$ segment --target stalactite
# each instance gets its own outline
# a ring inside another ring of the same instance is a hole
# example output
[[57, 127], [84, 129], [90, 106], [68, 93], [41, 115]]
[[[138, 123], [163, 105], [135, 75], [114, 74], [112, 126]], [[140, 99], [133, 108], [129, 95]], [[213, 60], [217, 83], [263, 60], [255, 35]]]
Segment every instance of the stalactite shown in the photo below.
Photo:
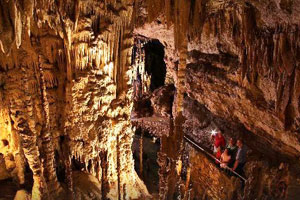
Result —
[[168, 27], [170, 27], [172, 20], [172, 6], [171, 4], [172, 0], [165, 0], [164, 5], [165, 3], [165, 11], [166, 19]]
[[13, 28], [13, 24], [12, 26], [11, 21], [13, 21], [11, 18], [10, 13], [12, 5], [12, 1], [9, 2], [5, 1], [1, 1], [0, 4], [1, 8], [0, 15], [3, 16], [3, 20], [1, 20], [0, 25], [0, 39], [1, 37], [0, 43], [0, 47], [3, 53], [7, 54], [13, 43], [14, 35]]
[[[169, 170], [168, 168], [170, 163], [168, 163], [167, 156], [164, 152], [163, 154], [161, 149], [159, 153], [158, 151], [158, 155], [157, 162], [159, 166], [159, 199], [162, 200], [167, 199], [167, 193], [168, 189], [167, 186], [168, 174]], [[163, 137], [162, 140], [163, 142]]]
[[123, 90], [123, 83], [124, 75], [123, 77], [124, 65], [124, 42], [123, 44], [124, 38], [124, 29], [121, 25], [120, 29], [119, 48], [119, 52], [118, 65], [119, 63], [117, 70], [118, 70], [117, 77], [117, 96], [121, 94]]
[[28, 73], [33, 72], [30, 70], [25, 70], [23, 67], [23, 79], [25, 87], [21, 89], [20, 94], [24, 98], [28, 101], [12, 101], [10, 109], [11, 113], [11, 119], [15, 122], [14, 126], [20, 136], [22, 143], [22, 147], [29, 166], [33, 173], [33, 177], [34, 183], [32, 190], [32, 199], [40, 199], [47, 196], [46, 183], [44, 179], [43, 172], [43, 167], [40, 158], [40, 154], [38, 146], [38, 139], [36, 130], [34, 129], [35, 125], [33, 113], [33, 99], [32, 92], [36, 90], [28, 83], [32, 82], [29, 77]]
[[19, 151], [15, 156], [14, 155], [16, 164], [18, 180], [20, 185], [23, 185], [25, 182], [25, 159], [22, 151], [20, 149]]
[[19, 9], [18, 11], [17, 4], [14, 4], [14, 23], [15, 39], [17, 48], [19, 48], [21, 46], [22, 38], [21, 39], [22, 33], [22, 28], [21, 13]]
[[122, 196], [121, 185], [121, 171], [120, 167], [121, 169], [120, 162], [120, 142], [119, 133], [116, 137], [116, 141], [117, 145], [116, 143], [117, 153], [117, 180], [118, 178], [117, 182], [117, 186], [118, 192], [117, 197], [118, 195], [118, 200], [122, 200], [121, 199], [123, 195]]
[[291, 100], [290, 116], [289, 116], [292, 120], [293, 121], [288, 123], [292, 124], [296, 124], [300, 123], [298, 122], [297, 121], [300, 115], [299, 103], [300, 93], [300, 70], [298, 69], [296, 69], [294, 73], [294, 84], [292, 85], [291, 92], [292, 90], [291, 95], [292, 95]]
[[29, 165], [33, 172], [34, 186], [33, 184], [32, 193], [32, 198], [35, 199], [42, 199], [43, 193], [43, 189], [45, 182], [43, 179], [42, 172], [41, 164], [40, 160], [35, 158], [39, 158], [39, 153], [38, 149], [36, 145], [36, 138], [30, 130], [27, 123], [26, 123], [24, 119], [20, 119], [20, 120], [18, 124], [18, 129], [22, 138], [24, 153], [26, 158], [27, 158]]
[[286, 34], [280, 34], [279, 44], [280, 54], [280, 55], [282, 62], [283, 67], [285, 72], [286, 70], [289, 76], [291, 75], [293, 71], [295, 66], [293, 62], [293, 58], [291, 50], [291, 45], [290, 45]]

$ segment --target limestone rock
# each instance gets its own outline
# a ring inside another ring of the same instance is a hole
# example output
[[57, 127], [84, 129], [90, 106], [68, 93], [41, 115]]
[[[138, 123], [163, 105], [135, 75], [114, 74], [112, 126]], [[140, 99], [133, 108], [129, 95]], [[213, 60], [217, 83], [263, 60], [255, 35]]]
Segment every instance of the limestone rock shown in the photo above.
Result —
[[10, 178], [11, 176], [9, 172], [6, 168], [5, 162], [2, 155], [1, 157], [0, 155], [0, 180], [4, 180]]
[[164, 117], [171, 117], [172, 107], [174, 95], [174, 89], [175, 89], [173, 85], [169, 85], [169, 86], [159, 88], [155, 90], [152, 94], [151, 100], [151, 104], [154, 110], [154, 114], [163, 116]]
[[23, 190], [18, 190], [14, 198], [14, 200], [31, 200], [31, 196], [27, 191]]
[[[135, 172], [131, 146], [134, 133], [132, 124], [136, 124], [160, 137], [161, 149], [159, 156], [160, 191], [158, 195], [161, 200], [178, 198], [189, 190], [188, 184], [182, 182], [180, 171], [185, 167], [175, 168], [182, 162], [184, 141], [184, 134], [210, 149], [209, 132], [215, 128], [221, 128], [226, 137], [242, 137], [251, 149], [252, 159], [247, 171], [256, 174], [266, 173], [259, 188], [268, 191], [264, 194], [252, 192], [259, 180], [250, 175], [245, 198], [263, 197], [276, 199], [297, 197], [297, 168], [299, 164], [300, 140], [300, 101], [300, 41], [299, 36], [300, 0], [241, 0], [237, 1], [217, 0], [195, 0], [191, 1], [175, 0], [117, 0], [35, 1], [5, 0], [0, 3], [0, 179], [11, 177], [19, 188], [16, 198], [30, 197], [23, 189], [31, 190], [32, 199], [85, 199], [136, 199], [149, 197], [148, 190]], [[142, 38], [146, 41], [157, 41], [164, 51], [146, 61], [142, 45], [134, 52], [132, 46], [137, 45], [134, 38]], [[201, 190], [205, 197], [217, 199], [232, 198], [216, 190], [217, 185], [224, 185], [216, 176], [203, 174], [198, 178], [207, 185], [209, 180], [215, 185], [206, 192]], [[138, 68], [142, 69], [143, 94], [141, 100], [135, 100], [132, 85]], [[152, 73], [146, 74], [145, 66], [150, 63], [167, 67], [155, 70], [161, 77], [160, 83], [148, 83], [154, 80]], [[196, 162], [202, 170], [216, 171], [215, 167], [206, 162], [210, 167], [205, 169], [204, 163]], [[233, 180], [224, 178], [229, 185], [233, 195]], [[280, 162], [291, 165], [278, 170]], [[295, 183], [295, 187], [288, 186], [288, 182]]]

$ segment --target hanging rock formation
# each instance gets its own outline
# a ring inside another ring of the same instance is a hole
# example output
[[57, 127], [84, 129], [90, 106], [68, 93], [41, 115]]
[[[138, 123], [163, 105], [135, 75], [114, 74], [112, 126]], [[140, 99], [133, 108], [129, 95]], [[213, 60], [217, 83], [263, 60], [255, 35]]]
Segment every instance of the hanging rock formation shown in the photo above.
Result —
[[[299, 18], [299, 1], [262, 1], [258, 2], [232, 1], [219, 1], [195, 0], [188, 9], [182, 8], [176, 11], [176, 1], [150, 1], [141, 4], [149, 13], [139, 15], [144, 24], [135, 28], [135, 33], [143, 35], [149, 38], [156, 38], [165, 43], [166, 53], [167, 73], [171, 74], [176, 87], [180, 77], [176, 75], [180, 68], [180, 48], [178, 44], [180, 34], [184, 34], [189, 38], [188, 45], [187, 66], [185, 78], [185, 93], [207, 107], [210, 111], [231, 121], [243, 123], [248, 130], [267, 140], [273, 140], [278, 148], [282, 148], [282, 152], [295, 156], [299, 154], [299, 90], [298, 82], [299, 70]], [[188, 26], [180, 29], [179, 25], [183, 26], [185, 22], [178, 22], [172, 17], [176, 13], [188, 16]], [[174, 29], [175, 35], [174, 41], [170, 39], [169, 35]], [[177, 49], [179, 54], [169, 53]], [[175, 61], [179, 62], [178, 66]], [[151, 31], [147, 31], [151, 27]]]
[[[191, 135], [200, 143], [210, 148], [210, 131], [217, 127], [225, 131], [225, 135], [243, 138], [250, 147], [260, 152], [256, 154], [265, 155], [272, 159], [277, 158], [276, 169], [280, 162], [288, 162], [290, 166], [290, 173], [295, 175], [295, 168], [299, 168], [299, 85], [298, 81], [300, 56], [299, 31], [299, 1], [219, 1], [201, 0], [189, 1], [182, 5], [180, 1], [139, 1], [139, 16], [134, 34], [151, 39], [158, 39], [165, 47], [165, 62], [167, 66], [166, 84], [174, 83], [176, 90], [172, 114], [175, 122], [178, 113], [183, 109], [184, 117], [181, 123], [172, 123], [174, 127], [156, 123], [156, 121], [143, 119], [139, 126], [151, 131], [156, 135], [158, 129], [166, 129], [167, 140], [163, 135], [159, 161], [161, 167], [160, 174], [160, 189], [161, 199], [172, 199], [165, 196], [171, 189], [174, 197], [182, 198], [180, 180], [176, 183], [179, 189], [175, 190], [169, 184], [174, 185], [172, 170], [174, 163], [180, 164], [180, 158], [173, 158], [169, 150], [176, 151], [177, 145], [183, 145], [175, 127], [182, 126], [186, 135]], [[271, 192], [276, 186], [272, 189], [266, 189], [271, 199], [290, 198], [298, 197], [298, 193], [289, 192], [276, 195]], [[253, 187], [250, 193], [245, 192], [245, 199], [253, 199], [250, 194], [263, 199], [261, 194], [253, 193]], [[254, 174], [262, 174], [254, 171], [261, 166], [254, 164], [252, 170]], [[181, 95], [185, 94], [189, 102], [184, 104]], [[211, 198], [224, 199], [213, 194], [207, 196]], [[273, 171], [273, 162], [265, 171]], [[187, 38], [187, 49], [182, 45]], [[261, 180], [252, 180], [252, 186]], [[186, 67], [180, 66], [184, 62], [188, 63]], [[297, 177], [289, 182], [297, 182]], [[202, 198], [207, 194], [203, 194], [197, 198]], [[155, 109], [158, 105], [150, 105]], [[200, 181], [196, 184], [204, 184]], [[175, 140], [176, 134], [179, 138]]]
[[[133, 133], [129, 119], [131, 108], [131, 94], [129, 77], [131, 60], [131, 48], [133, 44], [132, 25], [133, 1], [27, 1], [1, 1], [0, 40], [1, 51], [0, 68], [1, 101], [0, 105], [1, 121], [1, 159], [6, 161], [4, 168], [1, 163], [1, 178], [13, 177], [20, 185], [31, 183], [23, 177], [30, 172], [26, 167], [28, 165], [33, 177], [32, 199], [76, 199], [86, 194], [79, 194], [73, 182], [74, 163], [80, 163], [83, 167], [79, 169], [91, 174], [98, 179], [102, 197], [96, 195], [98, 199], [134, 199], [148, 195], [147, 190], [136, 174], [134, 168], [131, 150], [131, 145]], [[61, 171], [65, 174], [63, 178], [56, 175]]]
[[[275, 199], [295, 199], [299, 183], [297, 171], [300, 152], [300, 31], [300, 0], [236, 0], [72, 0], [1, 0], [0, 5], [0, 180], [12, 180], [16, 187], [16, 199], [70, 199], [144, 199], [149, 197], [147, 189], [135, 171], [132, 153], [133, 124], [148, 130], [160, 138], [161, 149], [158, 155], [159, 173], [159, 199], [188, 198], [189, 183], [207, 182], [208, 178], [190, 178], [197, 168], [189, 168], [184, 135], [188, 135], [201, 144], [208, 143], [207, 131], [217, 126], [225, 130], [226, 137], [233, 136], [248, 140], [248, 146], [256, 149], [253, 155], [264, 154], [263, 162], [258, 162], [256, 157], [247, 168], [249, 180], [245, 187], [244, 199], [269, 197]], [[145, 45], [154, 38], [164, 45], [165, 85], [151, 92], [151, 76], [145, 67]], [[208, 173], [216, 169], [207, 159], [192, 151], [190, 161]], [[201, 198], [224, 199], [224, 192], [217, 193], [213, 188], [206, 190], [198, 186], [193, 188]], [[143, 95], [140, 100], [133, 99], [133, 86], [139, 72], [141, 77]], [[233, 185], [237, 182], [226, 177], [227, 183], [232, 183], [231, 192], [226, 198], [235, 198]], [[250, 174], [266, 174], [262, 180]], [[264, 165], [275, 158], [277, 164]], [[218, 187], [218, 181], [214, 181], [213, 187]], [[295, 187], [289, 187], [286, 183], [293, 183]], [[206, 170], [204, 163], [211, 167]], [[220, 178], [225, 175], [218, 172]]]

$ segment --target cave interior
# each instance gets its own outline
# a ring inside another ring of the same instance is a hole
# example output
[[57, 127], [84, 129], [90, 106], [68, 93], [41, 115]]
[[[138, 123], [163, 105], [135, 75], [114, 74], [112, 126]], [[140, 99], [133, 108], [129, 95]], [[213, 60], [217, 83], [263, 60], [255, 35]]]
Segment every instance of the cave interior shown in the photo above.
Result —
[[[0, 200], [173, 200], [300, 200], [300, 0], [92, 0], [0, 0]], [[222, 138], [225, 144], [217, 143], [217, 138]], [[237, 142], [232, 150], [231, 140]]]

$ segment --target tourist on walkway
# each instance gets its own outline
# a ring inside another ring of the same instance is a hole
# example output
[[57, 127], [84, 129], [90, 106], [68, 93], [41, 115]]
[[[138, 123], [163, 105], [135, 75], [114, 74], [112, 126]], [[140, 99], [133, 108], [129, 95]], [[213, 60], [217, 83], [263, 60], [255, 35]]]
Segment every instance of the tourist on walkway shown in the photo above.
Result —
[[[221, 147], [220, 145], [217, 149], [217, 152], [215, 153], [216, 159], [220, 161], [222, 153]], [[216, 163], [217, 164], [219, 165], [220, 164], [217, 160]]]
[[234, 164], [238, 148], [236, 145], [236, 140], [234, 138], [230, 138], [229, 142], [226, 148], [228, 148], [230, 152], [231, 157], [230, 164], [229, 162], [228, 167], [232, 168]]
[[231, 152], [237, 152], [238, 147], [236, 145], [236, 140], [234, 138], [230, 138], [229, 142], [226, 148], [229, 148]]
[[220, 160], [221, 164], [220, 165], [221, 168], [226, 168], [230, 162], [232, 157], [230, 154], [230, 149], [228, 148], [226, 148], [222, 154]]
[[218, 147], [221, 147], [221, 150], [225, 148], [226, 144], [225, 138], [224, 137], [220, 131], [214, 136], [214, 152], [216, 155]]
[[246, 148], [244, 145], [242, 140], [240, 139], [236, 141], [238, 142], [237, 143], [238, 149], [235, 162], [233, 168], [233, 170], [239, 174], [239, 175], [244, 176], [244, 172], [243, 169], [246, 162], [247, 149]]

